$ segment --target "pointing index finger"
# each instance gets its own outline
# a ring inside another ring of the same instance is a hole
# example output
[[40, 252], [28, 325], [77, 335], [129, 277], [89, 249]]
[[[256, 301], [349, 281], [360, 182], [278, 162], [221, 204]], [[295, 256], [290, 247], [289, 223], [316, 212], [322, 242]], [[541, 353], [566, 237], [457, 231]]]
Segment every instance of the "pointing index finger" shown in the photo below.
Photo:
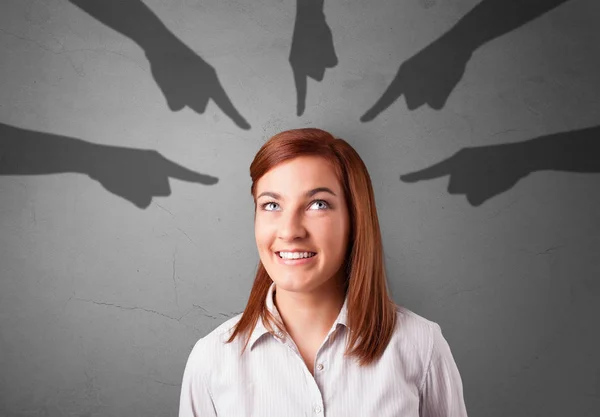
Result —
[[162, 163], [163, 167], [163, 172], [169, 177], [185, 181], [199, 183], [207, 185], [211, 185], [218, 182], [218, 178], [209, 175], [203, 174], [198, 173], [173, 162], [161, 156], [163, 161]]
[[220, 83], [218, 79], [215, 81], [216, 85], [213, 90], [212, 98], [217, 106], [239, 127], [244, 130], [249, 130], [251, 126], [236, 108]]
[[423, 180], [428, 180], [442, 177], [451, 174], [452, 170], [453, 163], [452, 158], [448, 158], [431, 166], [418, 171], [406, 174], [400, 176], [400, 179], [404, 182], [412, 183]]
[[392, 82], [383, 94], [375, 104], [360, 118], [361, 122], [366, 122], [374, 120], [378, 115], [384, 111], [394, 103], [403, 93], [404, 89], [402, 83], [402, 78], [399, 70], [398, 74], [397, 74]]

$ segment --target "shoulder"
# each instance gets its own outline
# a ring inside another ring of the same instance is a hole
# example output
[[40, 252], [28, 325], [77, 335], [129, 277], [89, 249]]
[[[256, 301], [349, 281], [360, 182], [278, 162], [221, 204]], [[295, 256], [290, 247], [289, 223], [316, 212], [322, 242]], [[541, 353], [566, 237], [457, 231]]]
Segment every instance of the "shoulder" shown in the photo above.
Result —
[[414, 340], [418, 340], [422, 339], [431, 342], [435, 332], [441, 329], [440, 328], [439, 324], [422, 316], [403, 306], [396, 305], [396, 319], [397, 317], [395, 332], [400, 336]]
[[390, 354], [399, 355], [402, 361], [406, 366], [410, 366], [418, 379], [422, 379], [423, 374], [429, 366], [436, 338], [436, 333], [440, 331], [440, 327], [437, 323], [418, 314], [403, 306], [396, 305], [396, 323], [390, 343], [391, 350]]
[[231, 343], [226, 343], [233, 330], [233, 328], [241, 318], [242, 314], [240, 313], [221, 324], [206, 335], [200, 338], [194, 345], [189, 355], [186, 368], [193, 372], [209, 373], [213, 364], [221, 362], [228, 359], [235, 359], [235, 355], [240, 353], [243, 345], [243, 337], [238, 337]]
[[432, 350], [435, 332], [439, 329], [439, 325], [435, 322], [428, 319], [418, 314], [403, 306], [396, 305], [396, 322], [390, 343], [398, 348], [403, 355], [409, 355], [415, 360], [426, 362], [429, 358]]
[[235, 325], [238, 323], [242, 316], [242, 313], [240, 313], [233, 317], [232, 317], [221, 324], [201, 339], [199, 340], [204, 340], [206, 344], [218, 346], [219, 344], [223, 343], [228, 339], [232, 332]]
[[449, 349], [448, 343], [444, 336], [440, 325], [436, 322], [428, 319], [402, 306], [397, 306], [397, 323], [396, 330], [400, 335], [416, 342], [424, 348], [427, 355], [427, 360], [431, 362], [432, 356], [447, 354]]

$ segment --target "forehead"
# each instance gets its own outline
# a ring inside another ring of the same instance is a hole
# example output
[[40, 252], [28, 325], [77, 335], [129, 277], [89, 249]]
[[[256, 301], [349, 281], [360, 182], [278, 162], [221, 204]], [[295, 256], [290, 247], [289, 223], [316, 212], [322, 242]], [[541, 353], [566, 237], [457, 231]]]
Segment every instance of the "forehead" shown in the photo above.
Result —
[[286, 194], [291, 194], [300, 193], [312, 188], [319, 187], [328, 187], [335, 191], [341, 191], [341, 185], [338, 180], [334, 167], [327, 159], [317, 156], [303, 156], [278, 164], [261, 177], [257, 183], [257, 195], [264, 191], [271, 191]]

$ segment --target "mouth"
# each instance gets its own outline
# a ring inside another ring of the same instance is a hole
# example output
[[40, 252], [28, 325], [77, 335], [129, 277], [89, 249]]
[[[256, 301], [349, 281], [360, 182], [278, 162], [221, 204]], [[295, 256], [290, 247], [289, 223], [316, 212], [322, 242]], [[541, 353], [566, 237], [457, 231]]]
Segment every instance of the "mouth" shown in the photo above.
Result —
[[278, 251], [274, 253], [280, 258], [283, 259], [290, 259], [294, 260], [299, 259], [303, 259], [310, 258], [316, 256], [315, 252], [306, 251], [308, 252], [288, 252]]
[[313, 252], [296, 252], [292, 253], [286, 252], [279, 252], [279, 251], [274, 253], [279, 262], [280, 263], [286, 265], [299, 265], [311, 263], [316, 259], [317, 253]]

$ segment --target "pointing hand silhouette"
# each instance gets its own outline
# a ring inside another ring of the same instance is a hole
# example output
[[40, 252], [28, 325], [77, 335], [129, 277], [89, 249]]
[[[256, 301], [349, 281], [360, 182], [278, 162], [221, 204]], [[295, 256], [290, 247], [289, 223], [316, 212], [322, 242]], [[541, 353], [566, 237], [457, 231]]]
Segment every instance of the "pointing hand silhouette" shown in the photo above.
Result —
[[464, 194], [471, 205], [479, 206], [489, 199], [506, 191], [512, 187], [522, 178], [526, 177], [530, 172], [526, 149], [524, 144], [507, 144], [463, 149], [449, 158], [422, 170], [400, 176], [401, 180], [408, 183], [438, 178], [449, 175], [448, 193], [453, 194]]
[[371, 121], [390, 106], [401, 96], [404, 95], [408, 109], [413, 110], [425, 104], [436, 110], [441, 109], [445, 104], [450, 94], [461, 79], [465, 71], [466, 65], [471, 56], [471, 52], [463, 43], [455, 41], [451, 36], [440, 38], [403, 63], [400, 67], [393, 81], [381, 97], [360, 119], [363, 122]]
[[326, 68], [336, 67], [338, 60], [334, 48], [332, 33], [323, 14], [323, 0], [297, 0], [297, 12], [289, 60], [292, 67], [297, 93], [297, 116], [303, 115], [305, 109], [307, 90], [307, 76], [318, 81], [322, 81]]
[[360, 119], [364, 122], [371, 121], [390, 106], [395, 100], [404, 95], [408, 109], [413, 110], [425, 104], [438, 111], [444, 106], [450, 94], [464, 74], [466, 65], [474, 51], [486, 43], [528, 22], [569, 0], [482, 0], [441, 37], [402, 64], [395, 78], [379, 100]]
[[155, 151], [93, 144], [80, 139], [28, 130], [0, 123], [0, 175], [37, 175], [67, 173], [76, 173], [87, 174], [91, 178], [97, 180], [106, 190], [131, 202], [140, 208], [148, 207], [153, 196], [170, 196], [169, 177], [186, 181], [208, 185], [217, 183], [217, 178], [195, 172], [174, 163]]
[[463, 149], [447, 159], [422, 170], [400, 176], [403, 182], [413, 182], [438, 178], [446, 175], [450, 176], [448, 190], [449, 194], [464, 194], [471, 205], [478, 206], [494, 196], [508, 190], [520, 180], [535, 171], [550, 170], [585, 173], [600, 173], [600, 139], [600, 125], [587, 128], [542, 136], [522, 142]]
[[213, 99], [216, 105], [239, 127], [246, 130], [252, 127], [237, 110], [227, 95], [219, 80], [215, 69], [201, 58], [185, 45], [177, 40], [173, 40], [160, 48], [147, 50], [146, 54], [149, 60], [153, 76], [164, 96], [170, 109], [176, 111], [188, 106], [193, 110], [200, 114], [204, 113], [209, 100]]
[[90, 166], [87, 172], [90, 177], [98, 182], [108, 191], [130, 201], [139, 208], [147, 208], [150, 204], [153, 196], [169, 196], [171, 192], [169, 181], [170, 177], [186, 181], [210, 185], [218, 182], [217, 178], [195, 172], [181, 166], [165, 158], [157, 151], [102, 146], [97, 148], [94, 154], [95, 163]]
[[250, 125], [236, 109], [223, 88], [214, 69], [173, 34], [147, 5], [140, 0], [69, 0], [94, 18], [136, 42], [145, 52], [150, 64], [152, 74], [163, 94], [170, 109], [174, 111], [180, 110], [186, 106], [201, 114], [205, 111], [208, 101], [212, 98], [217, 106], [242, 129], [250, 129]]

